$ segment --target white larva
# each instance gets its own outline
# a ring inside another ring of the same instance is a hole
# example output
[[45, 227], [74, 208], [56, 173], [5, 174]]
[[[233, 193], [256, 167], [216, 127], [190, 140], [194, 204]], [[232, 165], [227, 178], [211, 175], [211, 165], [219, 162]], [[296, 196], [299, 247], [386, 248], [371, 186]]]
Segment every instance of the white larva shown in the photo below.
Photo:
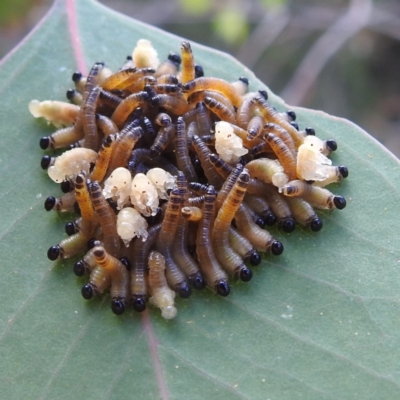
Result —
[[37, 100], [31, 100], [29, 104], [29, 110], [34, 117], [37, 118], [42, 117], [46, 119], [48, 123], [52, 123], [55, 127], [59, 128], [63, 126], [69, 126], [73, 124], [80, 109], [78, 105], [60, 101], [55, 101], [47, 100], [41, 102]]
[[60, 183], [67, 177], [75, 176], [83, 171], [84, 173], [88, 174], [91, 164], [95, 163], [97, 157], [97, 153], [93, 150], [86, 148], [74, 148], [65, 152], [55, 159], [54, 165], [50, 166], [47, 171], [50, 178], [55, 182]]
[[215, 147], [218, 154], [225, 162], [230, 163], [236, 163], [240, 157], [248, 153], [248, 149], [243, 147], [243, 140], [237, 136], [234, 132], [233, 128], [228, 122], [220, 121], [215, 124]]
[[130, 196], [131, 202], [138, 211], [145, 216], [156, 215], [158, 208], [159, 203], [159, 199], [158, 194], [156, 189], [146, 175], [142, 173], [137, 173], [132, 181], [131, 188]]
[[152, 45], [151, 41], [144, 39], [139, 39], [137, 44], [132, 54], [132, 58], [134, 65], [138, 68], [152, 68], [157, 69], [160, 63], [157, 52]]
[[332, 169], [336, 169], [330, 164], [332, 164], [331, 160], [321, 153], [323, 149], [323, 141], [315, 136], [309, 135], [304, 138], [303, 144], [299, 147], [297, 157], [297, 178], [309, 181], [323, 181], [332, 175]]
[[149, 170], [146, 175], [147, 177], [156, 189], [160, 199], [168, 199], [167, 190], [171, 190], [174, 186], [176, 181], [176, 178], [166, 171], [161, 168], [156, 167]]
[[147, 230], [148, 226], [147, 222], [138, 211], [131, 207], [126, 207], [119, 212], [117, 216], [117, 230], [118, 234], [121, 238], [126, 246], [128, 247], [131, 240], [135, 237], [141, 237], [143, 241], [147, 241], [148, 234]]
[[104, 188], [102, 192], [105, 198], [111, 198], [117, 202], [117, 209], [120, 210], [127, 204], [129, 203], [129, 198], [130, 196], [132, 179], [130, 171], [128, 169], [121, 167], [115, 169], [109, 177], [105, 180], [104, 184]]
[[162, 317], [166, 319], [173, 319], [177, 314], [177, 310], [174, 304], [175, 292], [168, 287], [165, 275], [165, 259], [161, 254], [155, 251], [151, 251], [149, 258], [149, 287], [152, 297], [149, 298], [150, 303], [161, 309]]

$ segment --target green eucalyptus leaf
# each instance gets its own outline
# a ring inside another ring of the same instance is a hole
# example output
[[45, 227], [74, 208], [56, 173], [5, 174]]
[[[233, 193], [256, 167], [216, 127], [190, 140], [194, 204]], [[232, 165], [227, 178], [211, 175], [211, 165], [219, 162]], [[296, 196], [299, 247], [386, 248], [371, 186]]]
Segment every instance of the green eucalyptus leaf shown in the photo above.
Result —
[[[216, 398], [221, 399], [394, 399], [400, 396], [400, 356], [399, 265], [400, 168], [398, 160], [361, 129], [350, 122], [318, 111], [295, 109], [300, 127], [313, 126], [320, 137], [336, 139], [339, 148], [332, 156], [334, 164], [349, 166], [349, 178], [330, 188], [347, 199], [347, 206], [343, 211], [323, 212], [324, 229], [316, 234], [299, 228], [292, 234], [273, 233], [284, 243], [285, 251], [280, 257], [268, 257], [255, 269], [252, 282], [234, 284], [229, 298], [220, 298], [208, 291], [194, 293], [190, 299], [177, 301], [178, 317], [166, 322], [155, 308], [143, 316], [130, 311], [121, 317], [111, 314], [108, 297], [84, 302], [79, 291], [86, 280], [73, 276], [72, 261], [51, 263], [46, 256], [47, 248], [64, 238], [63, 226], [68, 217], [44, 211], [43, 202], [47, 196], [61, 193], [40, 168], [41, 151], [38, 145], [39, 138], [55, 130], [42, 121], [34, 119], [27, 109], [31, 98], [65, 100], [65, 91], [72, 86], [71, 75], [78, 67], [79, 53], [87, 70], [95, 61], [104, 60], [113, 70], [120, 66], [139, 38], [151, 39], [162, 60], [171, 50], [178, 51], [182, 39], [109, 10], [91, 0], [59, 0], [30, 36], [0, 64], [0, 125], [2, 144], [0, 151], [0, 198], [2, 214], [0, 229], [1, 269], [0, 296], [0, 392], [3, 399], [153, 399], [157, 398], [192, 399]], [[249, 70], [229, 56], [193, 43], [193, 53], [207, 75], [233, 80], [246, 75], [251, 81], [251, 90], [266, 88]], [[271, 102], [280, 110], [287, 109], [282, 100], [270, 93]]]

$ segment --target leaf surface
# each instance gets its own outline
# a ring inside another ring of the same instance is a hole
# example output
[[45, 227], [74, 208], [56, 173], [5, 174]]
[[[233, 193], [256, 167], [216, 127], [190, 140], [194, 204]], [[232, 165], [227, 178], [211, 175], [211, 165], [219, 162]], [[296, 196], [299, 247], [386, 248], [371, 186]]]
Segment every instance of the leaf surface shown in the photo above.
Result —
[[[1, 274], [0, 291], [0, 385], [3, 399], [119, 399], [123, 398], [226, 399], [387, 399], [400, 397], [399, 227], [400, 203], [400, 170], [398, 160], [367, 134], [350, 122], [313, 110], [295, 109], [300, 127], [313, 126], [320, 137], [336, 139], [339, 148], [332, 157], [334, 164], [349, 166], [349, 178], [331, 190], [347, 198], [347, 207], [342, 211], [321, 213], [324, 224], [322, 232], [314, 233], [298, 228], [290, 235], [272, 231], [284, 243], [285, 251], [281, 257], [268, 257], [255, 271], [250, 284], [233, 284], [233, 294], [224, 300], [206, 291], [196, 293], [188, 300], [178, 300], [178, 318], [165, 322], [154, 308], [143, 316], [130, 312], [118, 318], [109, 311], [108, 297], [87, 302], [79, 295], [84, 280], [72, 275], [72, 261], [52, 263], [46, 257], [47, 248], [64, 238], [63, 227], [68, 217], [44, 212], [43, 203], [46, 196], [61, 194], [38, 165], [43, 154], [38, 145], [39, 138], [54, 130], [31, 116], [27, 107], [31, 98], [64, 100], [65, 91], [72, 86], [71, 75], [77, 68], [88, 70], [95, 61], [104, 61], [114, 70], [120, 66], [139, 38], [150, 38], [163, 60], [171, 50], [178, 51], [182, 39], [113, 12], [92, 1], [58, 1], [36, 29], [0, 66], [0, 127], [2, 142], [0, 153], [0, 198], [2, 214], [0, 229]], [[248, 69], [226, 54], [193, 44], [194, 55], [207, 75], [233, 80], [240, 76], [250, 77], [252, 91], [265, 87]], [[282, 101], [271, 93], [271, 102], [280, 110], [287, 108]]]

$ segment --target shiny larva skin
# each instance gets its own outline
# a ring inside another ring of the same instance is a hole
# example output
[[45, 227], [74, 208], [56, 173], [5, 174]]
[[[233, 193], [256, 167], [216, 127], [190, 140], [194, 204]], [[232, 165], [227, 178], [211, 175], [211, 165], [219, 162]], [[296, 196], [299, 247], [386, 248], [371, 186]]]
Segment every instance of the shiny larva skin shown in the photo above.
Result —
[[112, 300], [112, 309], [115, 314], [120, 315], [125, 311], [129, 290], [129, 273], [121, 261], [107, 253], [103, 246], [96, 246], [93, 251], [94, 257], [98, 265], [108, 271], [111, 279], [111, 288], [110, 293]]
[[119, 237], [117, 233], [116, 224], [116, 217], [113, 211], [101, 192], [101, 187], [96, 180], [89, 185], [89, 191], [93, 206], [97, 215], [98, 220], [103, 232], [103, 240], [105, 249], [113, 256], [118, 256], [121, 246], [121, 242]]
[[237, 92], [235, 88], [228, 82], [222, 79], [216, 78], [205, 77], [201, 77], [192, 80], [183, 85], [182, 90], [187, 96], [194, 92], [201, 90], [212, 90], [218, 92], [222, 94], [230, 100], [233, 106], [238, 107], [242, 104], [242, 98]]
[[84, 135], [84, 147], [97, 151], [99, 147], [99, 138], [95, 112], [97, 103], [100, 95], [101, 89], [99, 86], [95, 86], [88, 95], [85, 101], [82, 106], [82, 120]]
[[228, 236], [231, 223], [244, 197], [250, 177], [247, 170], [243, 170], [234, 184], [221, 206], [215, 219], [212, 234], [212, 240], [215, 253], [218, 260], [226, 271], [237, 278], [240, 278], [244, 281], [249, 281], [251, 278], [251, 272], [244, 264], [242, 258], [230, 247]]
[[190, 43], [186, 41], [185, 41], [181, 43], [182, 70], [181, 75], [181, 82], [184, 84], [188, 82], [193, 80], [195, 77], [195, 70], [194, 59]]
[[292, 110], [278, 110], [267, 102], [268, 94], [263, 90], [246, 94], [250, 82], [244, 76], [233, 82], [205, 76], [203, 69], [196, 62], [189, 42], [182, 43], [181, 56], [172, 53], [161, 65], [156, 50], [148, 40], [140, 40], [132, 55], [119, 71], [114, 72], [98, 61], [86, 77], [74, 72], [73, 79], [76, 88], [67, 91], [67, 99], [76, 104], [62, 103], [49, 112], [56, 124], [64, 123], [70, 125], [39, 141], [42, 149], [69, 148], [61, 157], [43, 156], [41, 166], [66, 194], [58, 198], [50, 197], [45, 201], [45, 210], [76, 212], [80, 217], [67, 224], [66, 231], [70, 236], [48, 250], [48, 258], [53, 260], [83, 255], [73, 268], [77, 276], [90, 274], [89, 281], [82, 289], [82, 296], [87, 299], [111, 289], [112, 311], [120, 316], [129, 304], [138, 312], [144, 311], [149, 303], [159, 307], [164, 318], [175, 318], [174, 296], [190, 297], [191, 288], [202, 289], [205, 284], [222, 297], [230, 293], [228, 275], [246, 282], [253, 277], [248, 265], [256, 266], [262, 261], [259, 252], [275, 255], [282, 254], [283, 245], [262, 227], [276, 223], [287, 234], [295, 229], [295, 221], [315, 232], [322, 228], [322, 222], [312, 208], [344, 209], [346, 201], [323, 187], [348, 177], [348, 170], [344, 165], [333, 166], [327, 156], [338, 147], [335, 141], [319, 139], [312, 128], [300, 129], [302, 121]]
[[253, 220], [250, 212], [247, 207], [241, 203], [235, 216], [235, 221], [239, 232], [250, 241], [250, 243], [254, 246], [256, 250], [263, 252], [273, 252], [272, 247], [276, 241], [273, 237], [269, 232], [258, 227]]
[[190, 160], [189, 155], [187, 144], [187, 137], [185, 131], [185, 125], [184, 121], [182, 117], [178, 117], [176, 124], [175, 131], [175, 139], [174, 137], [175, 145], [176, 159], [178, 168], [184, 173], [187, 180], [191, 182], [197, 182], [198, 178], [193, 166]]
[[222, 267], [218, 262], [212, 247], [211, 236], [213, 221], [215, 217], [215, 209], [216, 193], [214, 187], [210, 185], [206, 193], [202, 210], [203, 217], [199, 224], [196, 241], [196, 249], [197, 257], [201, 266], [201, 270], [209, 287], [213, 289], [219, 294], [224, 297], [229, 295], [230, 289], [228, 282], [228, 277]]
[[133, 307], [136, 311], [141, 312], [145, 310], [146, 306], [146, 299], [148, 295], [148, 286], [146, 277], [147, 273], [147, 262], [150, 250], [155, 244], [158, 238], [159, 233], [161, 229], [161, 223], [160, 223], [149, 228], [147, 241], [135, 240], [132, 246], [131, 257], [135, 261], [131, 269], [130, 290], [132, 299]]
[[177, 313], [177, 309], [174, 305], [175, 292], [168, 287], [164, 272], [165, 270], [165, 260], [161, 253], [154, 251], [152, 251], [149, 256], [148, 260], [149, 272], [149, 286], [152, 296], [149, 301], [161, 309], [163, 318], [170, 319], [175, 317]]
[[[190, 284], [197, 289], [201, 289], [206, 285], [200, 271], [198, 263], [193, 259], [188, 250], [188, 221], [185, 220], [181, 212], [178, 218], [178, 224], [172, 249], [173, 258], [178, 266], [188, 279]], [[178, 175], [176, 183], [181, 195], [181, 201], [180, 208], [181, 210], [186, 203], [188, 198], [188, 193], [187, 180], [182, 172]]]
[[180, 210], [182, 202], [182, 196], [178, 188], [174, 188], [171, 192], [165, 213], [156, 247], [159, 252], [164, 256], [166, 264], [166, 275], [169, 286], [174, 290], [178, 292], [181, 297], [185, 298], [189, 297], [191, 292], [185, 276], [176, 263], [173, 258], [172, 247], [178, 225], [180, 214]]

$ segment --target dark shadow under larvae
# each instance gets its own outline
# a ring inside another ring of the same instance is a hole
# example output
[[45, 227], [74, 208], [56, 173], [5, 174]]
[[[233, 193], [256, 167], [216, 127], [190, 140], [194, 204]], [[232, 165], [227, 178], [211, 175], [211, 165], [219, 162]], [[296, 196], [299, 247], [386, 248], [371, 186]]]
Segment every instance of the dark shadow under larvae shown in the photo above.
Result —
[[253, 83], [245, 76], [232, 81], [207, 75], [207, 69], [196, 63], [195, 54], [189, 42], [183, 40], [178, 53], [171, 53], [160, 63], [149, 40], [140, 40], [134, 52], [115, 73], [101, 62], [96, 62], [86, 77], [78, 71], [73, 74], [74, 89], [67, 90], [67, 101], [31, 101], [29, 108], [34, 117], [43, 117], [58, 127], [53, 134], [40, 138], [39, 146], [46, 151], [40, 162], [41, 169], [61, 188], [58, 195], [46, 197], [44, 210], [74, 214], [66, 225], [64, 237], [46, 251], [49, 260], [61, 260], [76, 257], [72, 273], [87, 280], [80, 293], [87, 300], [110, 293], [112, 313], [119, 316], [129, 308], [140, 313], [149, 308], [159, 308], [164, 319], [173, 319], [177, 314], [181, 300], [189, 298], [195, 290], [207, 290], [224, 298], [245, 282], [258, 278], [256, 268], [263, 258], [281, 255], [285, 247], [274, 236], [277, 230], [286, 239], [298, 224], [313, 232], [321, 231], [323, 222], [314, 209], [343, 210], [347, 204], [345, 198], [330, 191], [330, 184], [341, 185], [350, 172], [344, 165], [331, 165], [327, 158], [339, 147], [334, 139], [318, 139], [315, 129], [303, 126], [301, 113], [270, 104], [265, 89], [251, 91]]

